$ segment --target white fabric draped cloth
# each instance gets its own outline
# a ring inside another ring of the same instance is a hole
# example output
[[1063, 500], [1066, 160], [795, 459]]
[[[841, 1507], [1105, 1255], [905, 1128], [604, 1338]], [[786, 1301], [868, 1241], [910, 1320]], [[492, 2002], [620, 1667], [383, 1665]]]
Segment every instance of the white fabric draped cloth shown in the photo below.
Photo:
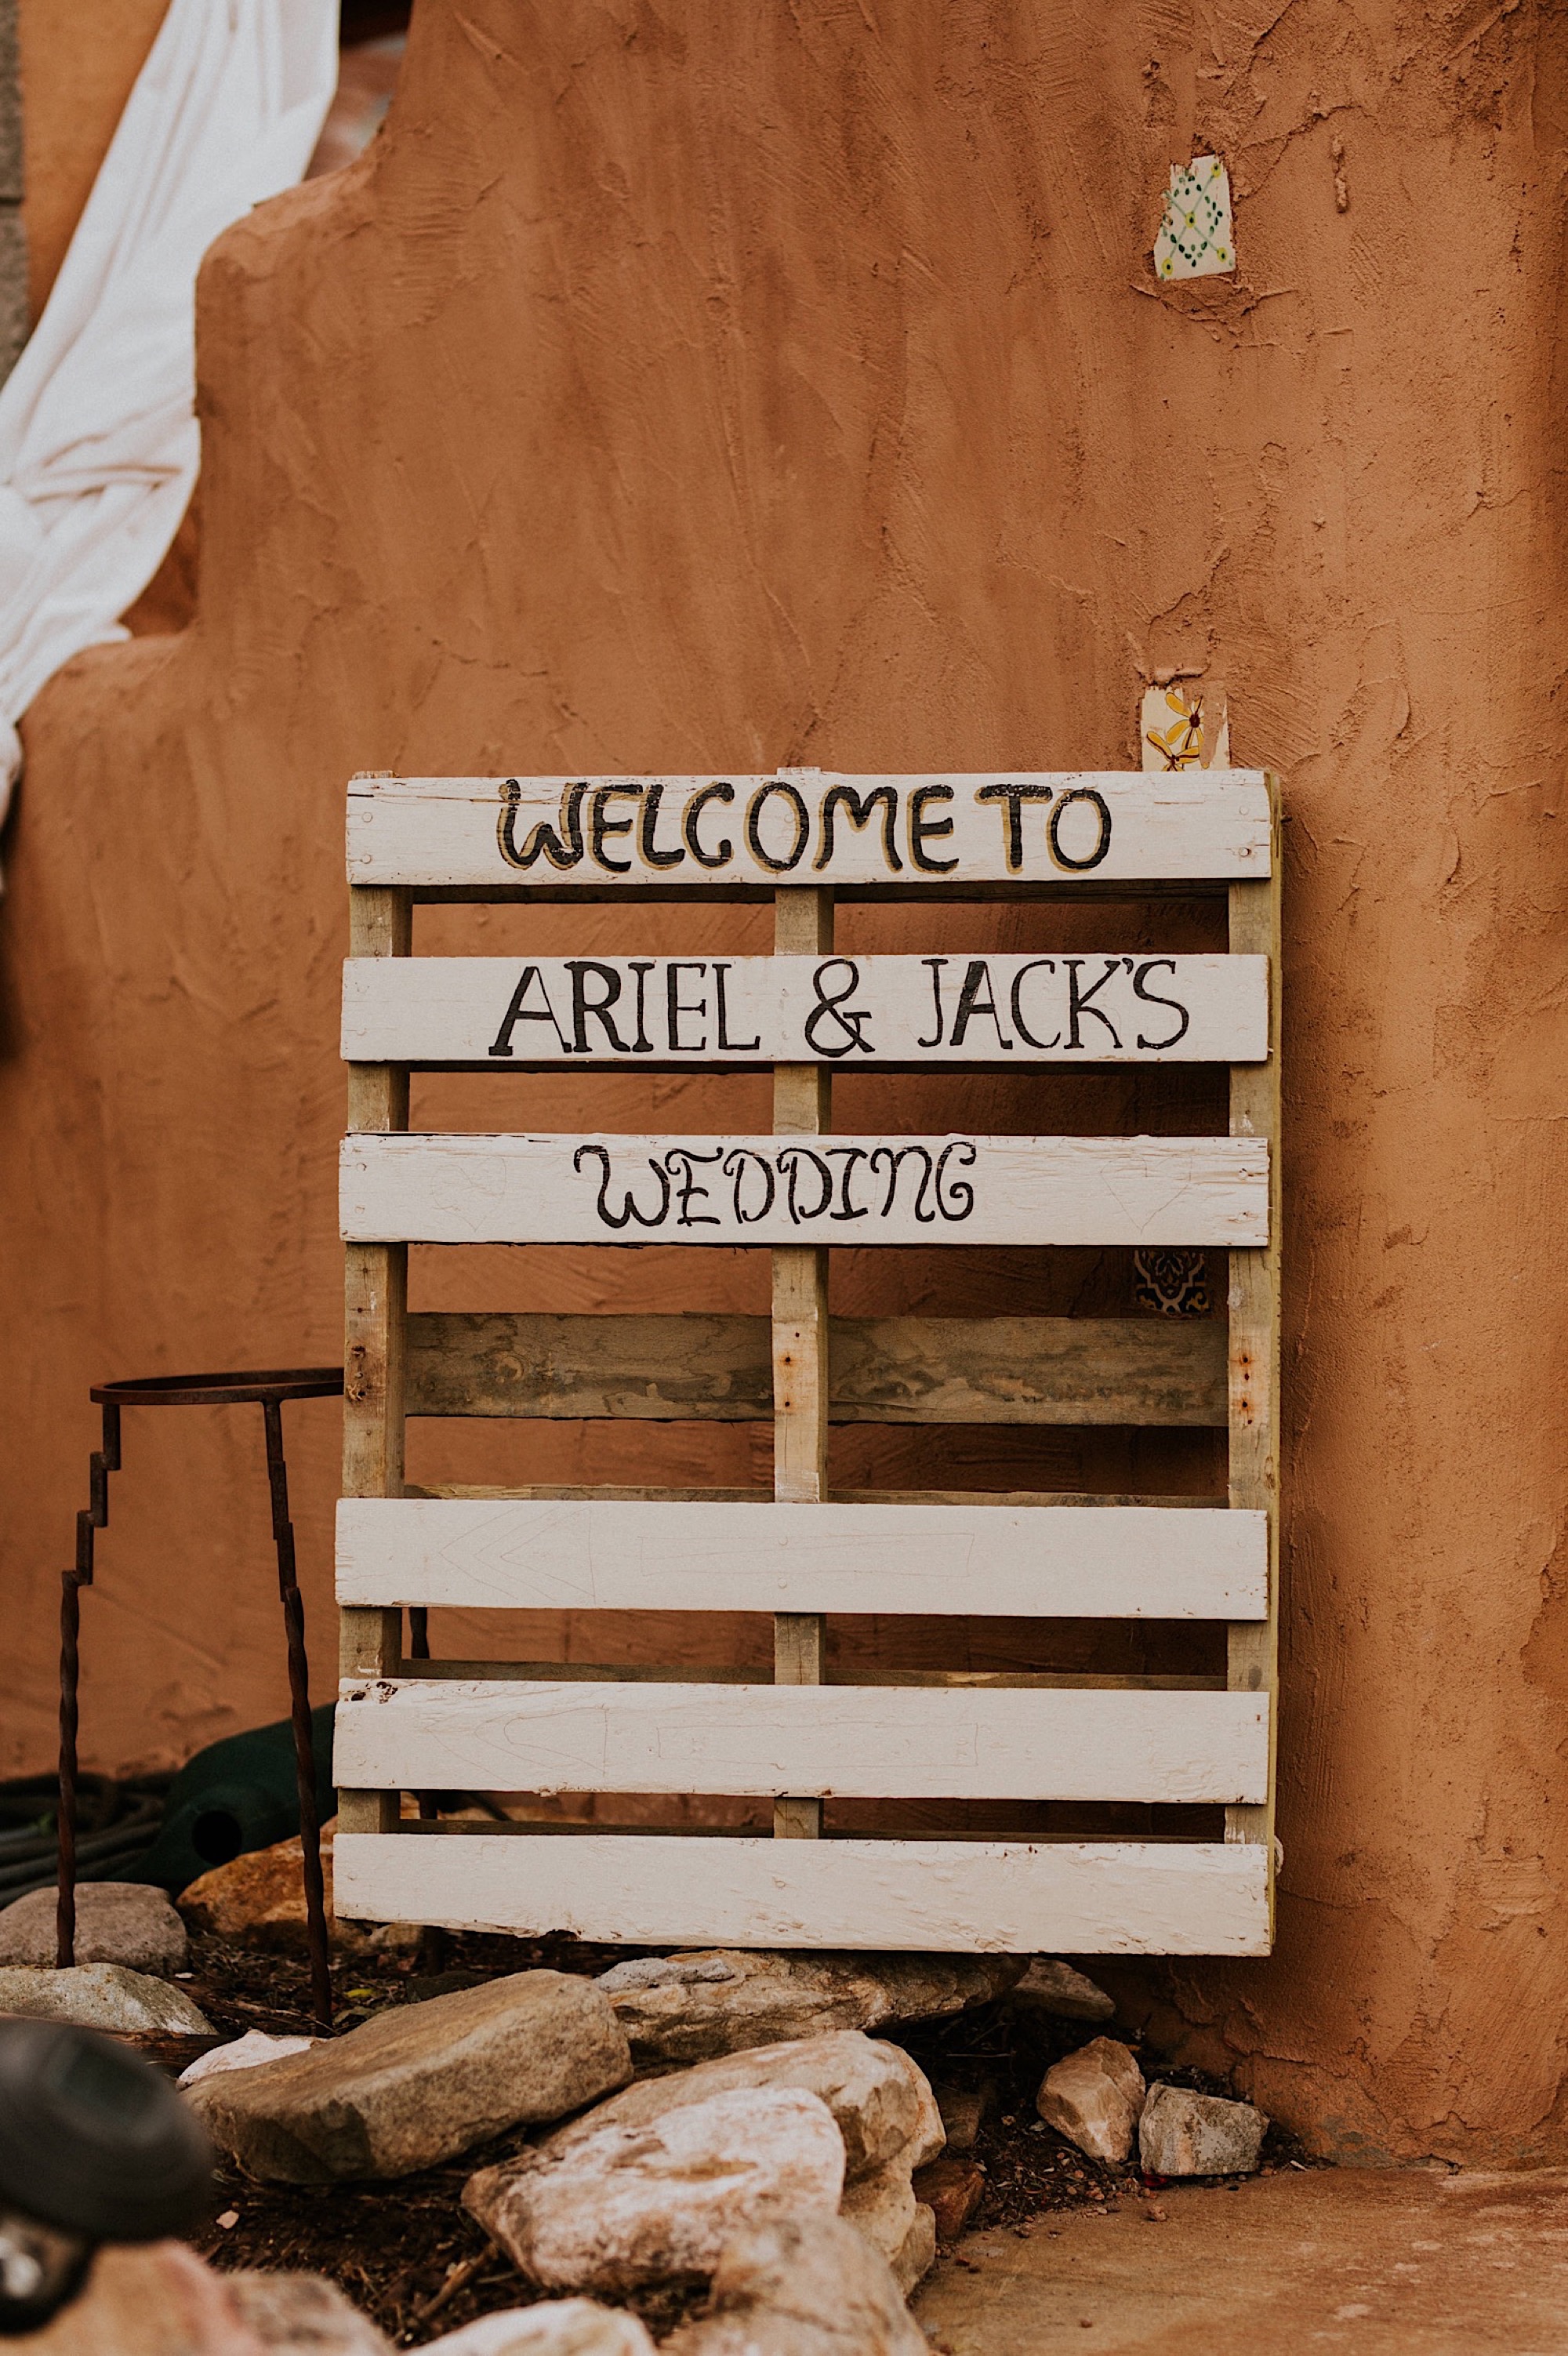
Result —
[[0, 392], [0, 817], [22, 763], [16, 724], [47, 679], [81, 648], [125, 637], [118, 619], [156, 573], [179, 526], [197, 477], [199, 451], [195, 409], [195, 280], [203, 252], [233, 220], [303, 177], [334, 93], [338, 72], [338, 0], [174, 0], [130, 97], [36, 332]]

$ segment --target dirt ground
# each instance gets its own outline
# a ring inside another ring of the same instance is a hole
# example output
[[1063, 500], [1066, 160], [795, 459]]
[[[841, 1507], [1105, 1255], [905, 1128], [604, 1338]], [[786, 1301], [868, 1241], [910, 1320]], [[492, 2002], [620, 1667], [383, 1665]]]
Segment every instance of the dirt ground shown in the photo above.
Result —
[[[483, 2313], [528, 2302], [533, 2294], [459, 2205], [463, 2185], [476, 2166], [518, 2149], [525, 2137], [514, 2135], [436, 2169], [394, 2182], [303, 2190], [260, 2184], [225, 2169], [219, 2219], [197, 2244], [219, 2266], [306, 2268], [328, 2275], [399, 2345], [416, 2346]], [[1097, 2032], [1088, 2025], [1023, 2018], [1000, 2004], [904, 2033], [900, 2040], [937, 2083], [974, 2088], [985, 2096], [985, 2114], [973, 2151], [985, 2180], [970, 2225], [1015, 2238], [1035, 2220], [1073, 2210], [1108, 2215], [1146, 2196], [1136, 2172], [1101, 2169], [1047, 2132], [1034, 2115], [1033, 2094], [1048, 2063]], [[627, 1954], [560, 1942], [434, 1934], [426, 1954], [339, 1960], [334, 1967], [337, 2030], [346, 2031], [387, 2006], [431, 1997], [501, 1973], [539, 1966], [598, 1971]], [[278, 2035], [311, 2030], [304, 1961], [195, 1939], [188, 1990], [224, 2035], [257, 2028]], [[703, 2303], [700, 2285], [663, 2289], [633, 2301], [657, 2339]], [[1301, 2156], [1272, 2133], [1264, 2167], [1299, 2171]], [[1180, 2083], [1210, 2084], [1190, 2072], [1166, 2072]]]

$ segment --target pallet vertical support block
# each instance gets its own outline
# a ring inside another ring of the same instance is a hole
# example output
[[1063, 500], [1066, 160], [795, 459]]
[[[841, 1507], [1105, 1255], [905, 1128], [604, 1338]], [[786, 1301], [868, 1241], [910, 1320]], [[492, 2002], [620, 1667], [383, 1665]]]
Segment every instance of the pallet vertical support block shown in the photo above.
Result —
[[[340, 1173], [348, 1316], [344, 1494], [339, 1508], [338, 1903], [351, 1915], [655, 1944], [1266, 1954], [1273, 1937], [1279, 1397], [1279, 881], [1273, 780], [1251, 771], [858, 776], [786, 769], [756, 776], [355, 779], [348, 803], [352, 936], [342, 1003], [350, 1114]], [[843, 1245], [1202, 1248], [1228, 1269], [1224, 1318], [1164, 1326], [1138, 1317], [832, 1318], [828, 1249]], [[1226, 1494], [1166, 1497], [832, 1490], [829, 1428], [853, 1421], [1208, 1427], [1228, 1434]], [[775, 1471], [769, 1491], [421, 1488], [404, 1480], [405, 1416], [546, 1416], [771, 1421]], [[832, 1069], [1036, 1071], [1043, 1114], [1055, 1073], [1116, 1062], [1227, 1067], [1226, 1134], [1125, 1136], [843, 1135], [831, 1127]], [[768, 1249], [771, 1318], [408, 1312], [407, 1246], [547, 1242], [627, 1248], [652, 1241]], [[773, 1069], [773, 1130], [762, 1136], [409, 1134], [410, 1070], [743, 1070]], [[1225, 1630], [1223, 1675], [870, 1669], [835, 1684], [825, 1644], [830, 1615], [1197, 1622]], [[627, 900], [770, 902], [773, 957], [413, 958], [415, 903]], [[721, 1668], [404, 1658], [403, 1612], [564, 1607], [579, 1612], [766, 1612], [775, 1632], [771, 1683]], [[1106, 903], [1106, 940], [1093, 954], [847, 955], [834, 909], [891, 894], [916, 903], [1015, 896]], [[434, 1789], [771, 1796], [773, 1837], [403, 1825], [400, 1794]], [[1214, 1837], [844, 1837], [830, 1821], [834, 1802], [1025, 1801], [1206, 1808]], [[1224, 954], [1127, 953], [1119, 905], [1218, 898], [1228, 916]]]

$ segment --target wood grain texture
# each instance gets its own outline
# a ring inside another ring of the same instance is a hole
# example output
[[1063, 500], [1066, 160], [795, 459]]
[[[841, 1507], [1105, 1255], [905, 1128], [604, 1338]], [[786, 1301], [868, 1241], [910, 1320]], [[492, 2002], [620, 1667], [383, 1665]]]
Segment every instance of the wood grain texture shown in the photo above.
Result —
[[[829, 1319], [829, 1423], [871, 1423], [1224, 1426], [1228, 1417], [1226, 1330], [1220, 1320], [994, 1318], [974, 1319]], [[768, 1319], [745, 1316], [415, 1312], [407, 1321], [406, 1410], [411, 1415], [752, 1422], [772, 1418], [774, 1376]]]
[[1021, 772], [851, 777], [811, 769], [742, 777], [353, 778], [347, 797], [347, 861], [351, 884], [511, 885], [641, 890], [817, 884], [946, 890], [970, 882], [1220, 880], [1267, 873], [1271, 842], [1262, 773]]
[[1200, 955], [832, 957], [829, 945], [770, 958], [435, 958], [345, 962], [340, 1049], [346, 1059], [483, 1069], [748, 1067], [819, 1062], [845, 1069], [1256, 1060], [1266, 1055], [1268, 986], [1263, 958]]
[[1058, 1511], [954, 1505], [705, 1504], [698, 1506], [630, 1501], [434, 1499], [341, 1500], [338, 1515], [338, 1595], [343, 1604], [700, 1611], [840, 1612], [1031, 1616], [1242, 1619], [1266, 1612], [1266, 1515], [1224, 1509], [1172, 1513], [1150, 1505]]
[[345, 1241], [682, 1243], [701, 1246], [885, 1245], [1263, 1245], [1268, 1239], [1268, 1144], [1260, 1139], [1157, 1137], [911, 1138], [903, 1135], [813, 1138], [447, 1134], [347, 1137], [341, 1154], [340, 1216]]
[[338, 1772], [355, 1786], [540, 1793], [583, 1792], [1199, 1803], [1262, 1802], [1267, 1796], [1267, 1701], [1243, 1694], [1054, 1689], [1035, 1691], [776, 1683], [764, 1686], [399, 1681], [345, 1681], [336, 1716]]
[[[346, 1253], [342, 1488], [346, 1496], [395, 1497], [402, 1488], [403, 1469], [407, 1248], [396, 1240], [349, 1244]], [[405, 959], [411, 948], [412, 912], [407, 894], [392, 888], [350, 892], [350, 948], [357, 960]], [[401, 1610], [345, 1610], [339, 1617], [339, 1665], [344, 1675], [385, 1675], [403, 1652]], [[409, 1092], [407, 1073], [386, 1065], [361, 1064], [349, 1069], [348, 1116], [355, 1131], [393, 1132], [407, 1128]], [[396, 1801], [382, 1792], [345, 1790], [339, 1794], [338, 1819], [344, 1828], [368, 1833], [386, 1830], [396, 1819]]]
[[535, 1935], [556, 1930], [587, 1940], [641, 1944], [1067, 1954], [1262, 1954], [1269, 1951], [1264, 1852], [1254, 1847], [1219, 1843], [1028, 1843], [843, 1840], [478, 1834], [459, 1838], [397, 1834], [338, 1837], [334, 1856], [337, 1910], [348, 1919], [403, 1920]]
[[[1278, 1415], [1282, 1280], [1279, 1151], [1281, 1101], [1281, 878], [1277, 859], [1271, 882], [1231, 886], [1229, 913], [1230, 947], [1239, 952], [1267, 955], [1273, 979], [1270, 1059], [1262, 1066], [1233, 1068], [1230, 1080], [1230, 1125], [1233, 1135], [1265, 1140], [1271, 1151], [1269, 1238], [1260, 1248], [1232, 1248], [1230, 1257], [1230, 1497], [1233, 1508], [1264, 1513], [1269, 1531], [1269, 1611], [1262, 1620], [1230, 1629], [1228, 1673], [1232, 1688], [1273, 1697], [1277, 1695], [1280, 1611]], [[1267, 1804], [1230, 1808], [1227, 1816], [1227, 1839], [1261, 1847], [1267, 1860], [1271, 1935], [1275, 1899], [1274, 1778], [1272, 1758]], [[1270, 778], [1271, 803], [1277, 812], [1278, 782]]]

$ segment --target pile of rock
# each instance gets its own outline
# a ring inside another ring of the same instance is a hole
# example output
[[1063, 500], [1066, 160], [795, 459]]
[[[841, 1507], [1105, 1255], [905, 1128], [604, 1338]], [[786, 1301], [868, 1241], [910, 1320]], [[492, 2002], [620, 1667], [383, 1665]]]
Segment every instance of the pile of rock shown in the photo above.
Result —
[[1136, 2057], [1126, 2044], [1101, 2035], [1066, 2057], [1046, 2072], [1036, 2101], [1040, 2119], [1094, 2160], [1117, 2168], [1129, 2162], [1136, 2137], [1139, 2164], [1146, 2174], [1165, 2178], [1203, 2177], [1251, 2173], [1256, 2169], [1268, 2119], [1250, 2104], [1199, 2094], [1161, 2082], [1147, 2086]]

